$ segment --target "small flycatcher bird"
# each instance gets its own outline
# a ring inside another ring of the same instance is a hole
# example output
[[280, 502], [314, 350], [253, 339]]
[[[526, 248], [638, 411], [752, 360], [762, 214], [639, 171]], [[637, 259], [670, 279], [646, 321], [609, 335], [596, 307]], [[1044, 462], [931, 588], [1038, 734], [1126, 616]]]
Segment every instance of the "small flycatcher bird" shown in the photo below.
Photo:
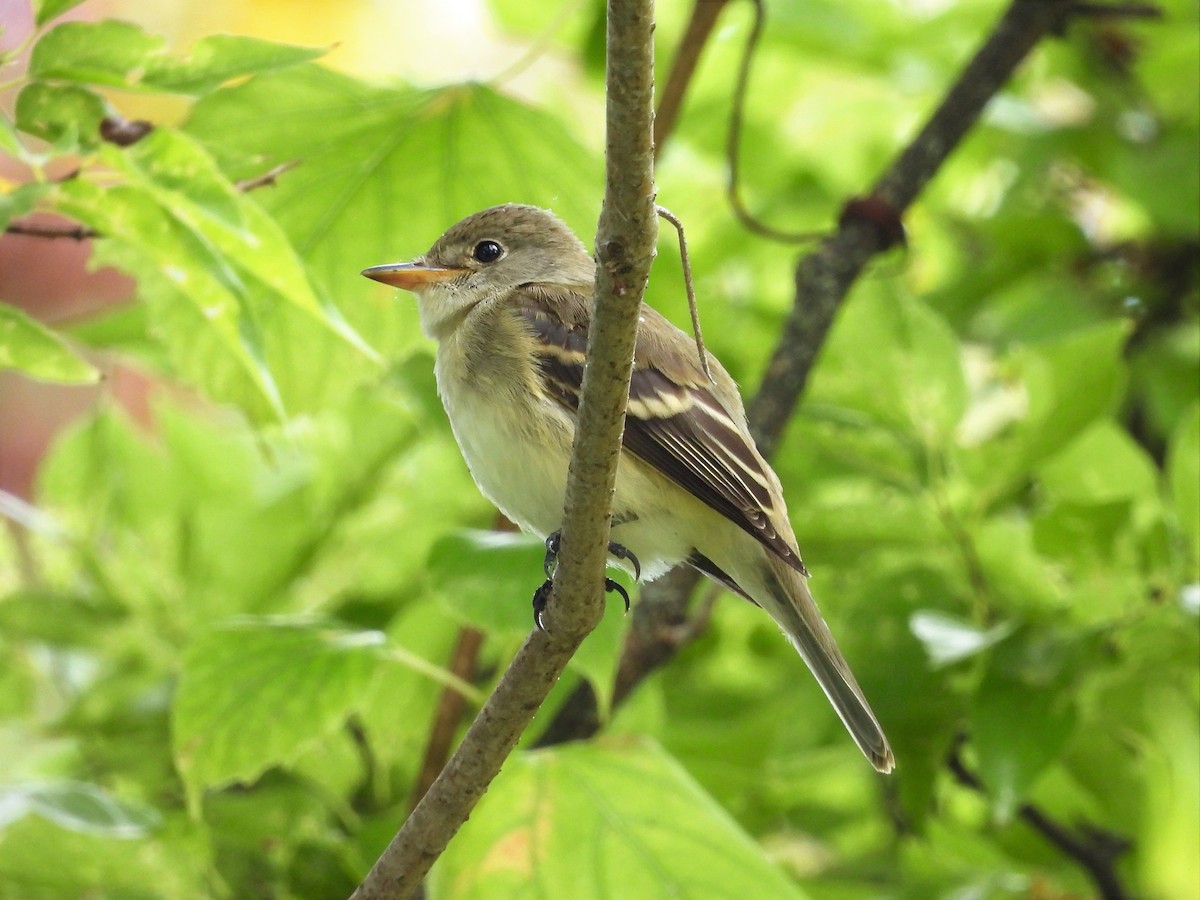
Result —
[[[416, 293], [423, 331], [438, 342], [435, 370], [439, 394], [468, 467], [482, 492], [508, 517], [526, 530], [545, 538], [560, 527], [593, 302], [595, 262], [578, 238], [554, 214], [536, 207], [510, 204], [489, 208], [455, 224], [414, 262], [366, 268], [364, 276]], [[694, 341], [649, 306], [642, 307], [612, 512], [612, 539], [636, 557], [649, 580], [684, 561], [769, 612], [810, 668], [856, 743], [878, 771], [891, 772], [895, 762], [888, 741], [814, 602], [786, 510], [779, 479], [754, 445], [736, 383], [710, 353], [707, 360], [711, 379], [703, 371]]]

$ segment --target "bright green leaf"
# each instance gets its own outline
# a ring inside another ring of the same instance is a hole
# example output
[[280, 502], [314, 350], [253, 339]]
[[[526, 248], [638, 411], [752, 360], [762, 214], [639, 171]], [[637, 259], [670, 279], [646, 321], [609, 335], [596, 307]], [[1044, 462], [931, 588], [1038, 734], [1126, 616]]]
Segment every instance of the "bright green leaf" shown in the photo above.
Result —
[[[490, 633], [526, 634], [534, 626], [530, 601], [534, 591], [543, 582], [542, 567], [545, 552], [542, 540], [518, 533], [472, 530], [460, 530], [442, 538], [433, 546], [427, 565], [429, 580], [453, 614], [473, 626]], [[571, 660], [570, 667], [584, 675], [592, 684], [603, 711], [607, 709], [624, 631], [623, 600], [614, 592], [607, 595], [608, 606], [604, 618]], [[627, 578], [621, 582], [634, 594]]]
[[975, 698], [969, 717], [971, 741], [978, 759], [979, 775], [990, 790], [995, 816], [1000, 822], [1008, 822], [1037, 780], [1057, 758], [1075, 726], [1076, 715], [1071, 684], [1077, 662], [1073, 647], [1052, 634], [1021, 634], [998, 646]]
[[495, 900], [531, 896], [586, 898], [632, 897], [801, 897], [800, 891], [767, 860], [763, 851], [668, 753], [649, 742], [607, 740], [596, 743], [575, 743], [513, 757], [432, 871], [430, 886], [432, 895]]
[[1200, 840], [1200, 763], [1200, 724], [1194, 692], [1160, 687], [1146, 696], [1151, 745], [1138, 771], [1147, 788], [1145, 805], [1140, 811], [1140, 838], [1145, 851], [1140, 861], [1145, 883], [1153, 895], [1164, 897], [1192, 897], [1200, 890], [1200, 858], [1192, 851]]
[[1129, 436], [1128, 432], [1109, 419], [1097, 423], [1041, 467], [1040, 481], [1048, 496], [1055, 501], [1071, 501], [1083, 503], [1100, 503], [1121, 499], [1139, 502], [1153, 501], [1157, 496], [1157, 471], [1147, 452]]
[[335, 296], [371, 296], [380, 292], [358, 275], [363, 267], [414, 256], [428, 248], [440, 233], [462, 217], [494, 203], [522, 202], [551, 207], [585, 237], [594, 231], [602, 185], [600, 158], [584, 149], [556, 118], [476, 83], [425, 91], [378, 88], [317, 66], [303, 66], [209, 95], [195, 106], [186, 129], [235, 162], [238, 178], [257, 174], [264, 167], [301, 158], [302, 164], [261, 197], [263, 205], [277, 214], [299, 252], [309, 261], [317, 278]]
[[216, 629], [194, 642], [186, 654], [173, 707], [172, 741], [176, 760], [194, 803], [203, 790], [236, 782], [251, 782], [272, 766], [284, 766], [297, 758], [311, 741], [340, 727], [367, 689], [377, 669], [385, 637], [375, 632], [352, 633], [313, 625], [278, 623], [256, 620]]
[[33, 209], [35, 204], [48, 190], [49, 186], [43, 182], [28, 182], [17, 186], [12, 189], [0, 194], [0, 229], [6, 228], [13, 219], [26, 215]]
[[988, 517], [971, 529], [971, 541], [989, 587], [1004, 599], [1006, 609], [1015, 614], [1038, 614], [1063, 606], [1068, 600], [1068, 593], [1054, 561], [1041, 553], [1035, 543], [1035, 532], [1027, 514]]
[[6, 115], [0, 115], [0, 151], [5, 153], [15, 158], [21, 158], [24, 154], [24, 149], [18, 136], [14, 122]]
[[53, 143], [64, 149], [89, 148], [99, 144], [99, 124], [108, 112], [104, 99], [88, 89], [74, 85], [57, 85], [35, 80], [26, 85], [18, 95], [16, 107], [16, 125], [20, 130]]
[[35, 23], [39, 27], [77, 6], [85, 0], [32, 0], [35, 12]]
[[[906, 296], [891, 296], [879, 291], [857, 296], [842, 313], [822, 353], [821, 366], [815, 371], [809, 397], [812, 403], [846, 407], [870, 414], [878, 421], [916, 439], [924, 446], [940, 446], [948, 441], [966, 408], [967, 393], [958, 340], [943, 320], [920, 301]], [[870, 365], [865, 364], [864, 353], [869, 353]]]
[[188, 94], [201, 94], [213, 90], [233, 78], [276, 70], [312, 60], [324, 54], [327, 49], [295, 46], [267, 41], [248, 36], [214, 34], [198, 40], [184, 59], [161, 57], [154, 59], [144, 74], [143, 83], [148, 86]]
[[246, 36], [212, 35], [199, 39], [186, 56], [170, 56], [164, 38], [149, 33], [134, 23], [115, 20], [103, 20], [96, 22], [67, 22], [53, 28], [35, 45], [30, 62], [30, 75], [114, 87], [159, 90], [190, 94], [205, 93], [236, 77], [271, 71], [309, 61], [323, 54], [325, 49], [290, 46]]
[[1128, 322], [1115, 320], [1081, 331], [1062, 340], [1047, 344], [1029, 346], [1017, 353], [1017, 365], [1024, 379], [1029, 401], [1029, 416], [1022, 426], [1021, 461], [1030, 465], [1063, 446], [1081, 432], [1086, 425], [1111, 409], [1126, 377], [1120, 355], [1129, 330]]
[[964, 464], [976, 481], [990, 485], [997, 493], [1009, 489], [1013, 482], [1026, 477], [1029, 469], [1068, 445], [1092, 423], [1113, 410], [1126, 379], [1121, 351], [1128, 335], [1128, 323], [1116, 319], [1078, 331], [1058, 340], [1022, 347], [1013, 354], [1013, 376], [1022, 380], [1027, 411], [1012, 427], [963, 456]]
[[242, 378], [248, 379], [255, 393], [229, 388], [228, 374], [223, 385], [194, 372], [190, 373], [220, 399], [234, 399], [262, 415], [263, 409], [253, 405], [255, 398], [279, 417], [283, 416], [283, 401], [272, 373], [262, 357], [261, 340], [248, 316], [248, 288], [211, 247], [144, 189], [125, 185], [102, 188], [92, 182], [76, 179], [59, 185], [59, 208], [106, 236], [96, 244], [95, 259], [135, 275], [150, 302], [168, 307], [177, 330], [186, 327], [177, 322], [184, 307], [192, 313], [187, 322], [191, 351], [219, 352]]
[[75, 384], [95, 383], [99, 378], [99, 373], [92, 365], [72, 351], [60, 337], [20, 310], [6, 304], [0, 304], [0, 370], [11, 369], [42, 380]]
[[[605, 613], [595, 629], [591, 632], [571, 659], [568, 668], [586, 678], [592, 687], [600, 716], [604, 719], [609, 713], [617, 668], [621, 659], [623, 644], [631, 614], [626, 613], [623, 600], [616, 591], [605, 593]], [[610, 572], [610, 577], [624, 585], [634, 602], [638, 602], [636, 590], [626, 572]]]
[[[237, 401], [256, 416], [311, 407], [328, 381], [323, 367], [334, 363], [337, 357], [303, 352], [315, 328], [370, 355], [371, 351], [341, 320], [337, 312], [317, 298], [304, 267], [276, 222], [222, 176], [204, 150], [186, 135], [161, 127], [129, 149], [103, 146], [100, 156], [125, 177], [125, 183], [105, 190], [90, 181], [78, 179], [58, 185], [59, 207], [106, 236], [96, 247], [97, 259], [124, 269], [137, 277], [155, 312], [155, 324], [182, 367], [220, 399]], [[296, 325], [287, 318], [292, 309], [310, 321]]]
[[522, 533], [475, 530], [460, 530], [442, 537], [432, 548], [427, 564], [428, 577], [450, 611], [464, 622], [489, 633], [527, 633], [533, 625], [532, 609], [528, 604], [534, 590], [543, 582], [542, 564], [545, 552], [543, 542]]
[[165, 39], [148, 33], [136, 24], [110, 19], [96, 22], [67, 22], [54, 27], [34, 45], [29, 64], [29, 75], [39, 78], [50, 78], [117, 87], [131, 87], [137, 84], [141, 73], [154, 57], [166, 51]]
[[69, 897], [106, 896], [131, 898], [208, 896], [211, 892], [211, 848], [194, 829], [187, 830], [178, 823], [140, 839], [125, 839], [65, 828], [40, 816], [28, 816], [0, 831], [0, 883], [8, 895], [35, 900]]

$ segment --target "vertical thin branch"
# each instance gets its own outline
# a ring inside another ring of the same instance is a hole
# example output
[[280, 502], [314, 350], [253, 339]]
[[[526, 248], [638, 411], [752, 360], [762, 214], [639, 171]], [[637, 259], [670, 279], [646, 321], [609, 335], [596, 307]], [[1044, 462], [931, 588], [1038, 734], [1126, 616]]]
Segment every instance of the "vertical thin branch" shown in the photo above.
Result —
[[[578, 433], [593, 436], [587, 443], [577, 438], [573, 448], [559, 559], [561, 564], [579, 558], [556, 579], [554, 594], [593, 593], [598, 614], [603, 609], [598, 588], [604, 583], [610, 513], [641, 304], [655, 252], [657, 228], [653, 165], [653, 0], [609, 0], [607, 17], [606, 110], [606, 187], [594, 245], [597, 262], [595, 297], [577, 427]], [[592, 534], [602, 530], [605, 540], [576, 547], [579, 533]], [[548, 628], [554, 630], [554, 599], [550, 600]]]
[[482, 796], [585, 637], [603, 615], [603, 586], [610, 512], [640, 304], [654, 252], [657, 225], [653, 179], [653, 0], [608, 0], [607, 160], [605, 200], [597, 231], [597, 300], [590, 334], [577, 431], [568, 478], [559, 562], [545, 619], [547, 631], [532, 631], [449, 761], [356, 891], [353, 900], [392, 900], [410, 897]]

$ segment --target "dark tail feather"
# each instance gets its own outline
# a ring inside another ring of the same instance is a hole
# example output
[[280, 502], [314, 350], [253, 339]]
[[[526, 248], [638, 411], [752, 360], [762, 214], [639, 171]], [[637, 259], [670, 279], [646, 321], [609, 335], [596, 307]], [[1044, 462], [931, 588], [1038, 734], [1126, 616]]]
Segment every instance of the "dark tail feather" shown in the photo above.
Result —
[[771, 565], [767, 585], [774, 603], [762, 604], [782, 628], [814, 675], [847, 729], [864, 754], [877, 770], [884, 773], [892, 772], [895, 764], [893, 753], [880, 725], [871, 709], [819, 611], [803, 576], [784, 565]]

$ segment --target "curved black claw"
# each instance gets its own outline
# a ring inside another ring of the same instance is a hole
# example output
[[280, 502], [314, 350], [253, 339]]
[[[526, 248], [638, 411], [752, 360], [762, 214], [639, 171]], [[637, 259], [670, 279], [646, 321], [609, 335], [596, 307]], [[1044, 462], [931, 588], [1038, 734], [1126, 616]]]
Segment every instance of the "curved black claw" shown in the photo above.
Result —
[[[547, 579], [533, 594], [533, 605], [535, 625], [540, 630], [545, 631], [542, 619], [552, 588], [551, 577], [555, 568], [560, 547], [561, 531], [554, 531], [545, 540], [546, 553], [543, 562], [543, 569]], [[609, 554], [618, 559], [629, 561], [633, 566], [635, 581], [640, 579], [641, 568], [637, 557], [621, 544], [611, 541], [608, 545]], [[610, 578], [605, 578], [605, 592], [616, 592], [620, 594], [624, 602], [626, 614], [630, 611], [631, 603], [629, 594], [622, 585]]]
[[[608, 551], [610, 555], [618, 559], [627, 560], [632, 564], [634, 571], [634, 577], [635, 581], [640, 581], [640, 574], [641, 570], [640, 563], [636, 556], [624, 546], [618, 543], [610, 541], [608, 545]], [[626, 604], [628, 608], [628, 598], [626, 598]]]
[[543, 563], [544, 573], [548, 580], [551, 576], [556, 562], [560, 547], [561, 531], [555, 531], [544, 540], [546, 551]]
[[[543, 562], [543, 570], [547, 578], [551, 577], [556, 564], [561, 542], [561, 531], [554, 531], [544, 541], [546, 550]], [[635, 581], [640, 581], [641, 566], [635, 554], [619, 543], [610, 541], [608, 545], [608, 553], [614, 558], [630, 562], [634, 570]]]
[[616, 592], [620, 594], [624, 601], [625, 608], [625, 612], [628, 613], [630, 609], [630, 598], [628, 593], [622, 585], [610, 578], [605, 578], [605, 588], [606, 592]]
[[532, 602], [535, 626], [541, 631], [546, 631], [542, 621], [542, 617], [552, 590], [552, 583], [548, 578], [543, 584], [536, 589], [533, 595]]

